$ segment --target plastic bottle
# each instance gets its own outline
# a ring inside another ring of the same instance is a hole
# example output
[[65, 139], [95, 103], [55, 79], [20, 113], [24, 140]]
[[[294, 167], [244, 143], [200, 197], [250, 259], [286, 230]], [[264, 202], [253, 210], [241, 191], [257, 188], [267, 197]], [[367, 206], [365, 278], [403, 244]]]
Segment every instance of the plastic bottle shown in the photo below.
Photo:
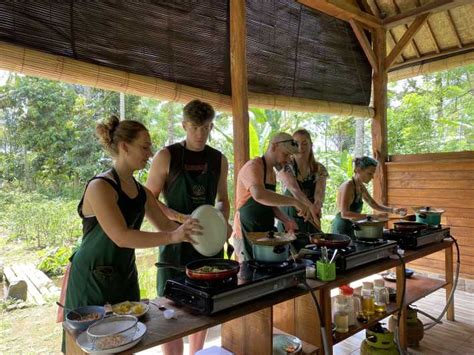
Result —
[[377, 279], [375, 280], [374, 281], [374, 308], [375, 312], [381, 313], [386, 312], [386, 307], [389, 302], [389, 293], [386, 287], [383, 279]]
[[336, 326], [335, 331], [339, 333], [347, 333], [349, 330], [348, 320], [347, 305], [347, 298], [343, 295], [338, 295], [335, 299], [334, 308], [335, 306], [334, 317], [334, 322]]
[[363, 282], [363, 286], [361, 291], [362, 301], [362, 310], [365, 315], [370, 316], [374, 314], [375, 313], [374, 306], [374, 290], [373, 288], [374, 286], [372, 282]]
[[354, 296], [354, 289], [347, 285], [344, 285], [339, 288], [340, 290], [341, 295], [342, 295], [347, 298], [346, 299], [348, 318], [348, 325], [351, 326], [356, 324], [356, 316], [357, 314], [361, 309], [360, 301], [358, 297]]

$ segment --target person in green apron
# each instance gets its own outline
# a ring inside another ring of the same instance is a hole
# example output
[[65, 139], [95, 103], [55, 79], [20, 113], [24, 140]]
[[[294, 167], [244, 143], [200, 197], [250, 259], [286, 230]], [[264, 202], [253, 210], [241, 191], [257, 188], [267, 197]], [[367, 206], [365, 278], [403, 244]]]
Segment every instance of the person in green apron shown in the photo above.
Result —
[[[326, 185], [326, 181], [328, 177], [328, 173], [324, 165], [316, 161], [312, 148], [312, 142], [311, 137], [308, 131], [304, 129], [300, 129], [293, 134], [293, 138], [298, 144], [298, 151], [283, 168], [278, 173], [276, 178], [285, 184], [284, 194], [288, 196], [293, 196], [307, 205], [311, 213], [312, 223], [299, 216], [295, 208], [290, 206], [282, 207], [282, 211], [296, 222], [298, 226], [298, 232], [309, 233], [316, 233], [321, 231], [321, 209], [324, 201]], [[297, 235], [297, 239], [292, 243], [296, 250], [298, 251], [309, 243], [307, 235]], [[278, 231], [285, 231], [283, 223], [278, 222]]]
[[[166, 204], [160, 203], [165, 214], [171, 219], [180, 222], [189, 215], [198, 207], [205, 204], [215, 205], [223, 214], [228, 221], [230, 209], [227, 188], [227, 181], [228, 165], [227, 160], [222, 153], [206, 144], [213, 126], [214, 110], [210, 104], [194, 99], [183, 108], [183, 127], [186, 133], [186, 137], [184, 141], [167, 146], [154, 156], [146, 185], [157, 199], [163, 193]], [[192, 261], [206, 258], [194, 249], [192, 245], [184, 243], [160, 246], [159, 261], [183, 266]], [[184, 273], [168, 268], [159, 268], [157, 274], [157, 289], [159, 296], [163, 295], [167, 280], [178, 277]], [[207, 331], [202, 331], [189, 336], [190, 342], [190, 353], [194, 353], [203, 347]], [[163, 345], [162, 349], [165, 354], [178, 354], [183, 352], [183, 339], [179, 339]], [[221, 250], [214, 258], [222, 258], [224, 254]], [[228, 236], [232, 229], [228, 224]]]
[[[196, 220], [190, 219], [180, 226], [168, 219], [154, 199], [150, 191], [137, 182], [133, 176], [134, 172], [144, 168], [151, 155], [151, 142], [149, 132], [140, 122], [129, 120], [120, 121], [113, 115], [108, 121], [97, 125], [96, 133], [102, 145], [112, 155], [114, 162], [112, 169], [93, 178], [88, 182], [83, 196], [78, 206], [78, 211], [83, 223], [83, 237], [80, 247], [71, 257], [70, 273], [65, 283], [66, 288], [64, 304], [69, 310], [88, 305], [101, 305], [126, 301], [139, 301], [140, 295], [134, 249], [153, 247], [169, 243], [193, 242], [191, 235], [200, 234], [200, 226]], [[142, 232], [140, 228], [145, 215], [160, 232]]]
[[354, 175], [351, 180], [345, 182], [340, 186], [337, 197], [337, 206], [339, 210], [332, 222], [332, 233], [339, 234], [344, 234], [354, 238], [354, 233], [352, 225], [352, 220], [358, 220], [366, 218], [368, 214], [362, 214], [363, 201], [367, 202], [369, 206], [378, 211], [382, 211], [384, 213], [374, 215], [377, 217], [386, 217], [387, 213], [394, 213], [402, 215], [406, 215], [407, 209], [404, 208], [389, 207], [376, 202], [369, 193], [365, 185], [373, 179], [378, 163], [375, 159], [365, 156], [354, 159]]
[[237, 255], [240, 261], [253, 259], [252, 245], [245, 235], [250, 232], [264, 232], [275, 230], [275, 217], [283, 222], [287, 231], [294, 231], [298, 228], [295, 222], [281, 211], [278, 207], [283, 206], [294, 206], [300, 215], [307, 217], [309, 212], [306, 205], [293, 197], [275, 193], [276, 179], [274, 167], [282, 166], [288, 162], [290, 156], [298, 151], [297, 144], [288, 133], [278, 133], [272, 138], [265, 154], [247, 162], [241, 169], [238, 174], [236, 194], [236, 205], [238, 211], [235, 216], [234, 223], [235, 234], [234, 241]]

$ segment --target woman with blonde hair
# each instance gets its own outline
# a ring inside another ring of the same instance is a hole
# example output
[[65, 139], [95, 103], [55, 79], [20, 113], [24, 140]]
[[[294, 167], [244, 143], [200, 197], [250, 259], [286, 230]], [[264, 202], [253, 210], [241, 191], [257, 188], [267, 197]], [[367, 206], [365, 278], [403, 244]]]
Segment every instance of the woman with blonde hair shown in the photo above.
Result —
[[[302, 202], [309, 208], [312, 218], [311, 222], [298, 215], [297, 210], [293, 207], [282, 207], [283, 212], [285, 213], [296, 222], [299, 232], [315, 233], [320, 231], [321, 210], [324, 202], [326, 186], [326, 181], [329, 175], [326, 168], [316, 160], [312, 147], [313, 143], [309, 132], [304, 129], [299, 129], [293, 133], [293, 139], [298, 145], [298, 152], [292, 156], [290, 161], [278, 174], [278, 179], [283, 182], [285, 186], [284, 193], [294, 197]], [[308, 238], [302, 237], [293, 242], [295, 248], [299, 250], [308, 243]], [[284, 231], [284, 225], [280, 223], [278, 227], [280, 231]]]
[[[197, 220], [189, 218], [180, 226], [167, 218], [148, 189], [136, 181], [133, 175], [135, 171], [143, 169], [152, 155], [150, 136], [145, 126], [139, 122], [131, 120], [119, 121], [118, 117], [112, 116], [106, 121], [97, 125], [96, 130], [97, 137], [104, 148], [113, 158], [113, 165], [111, 169], [92, 178], [87, 184], [82, 198], [78, 206], [78, 212], [83, 222], [83, 237], [79, 249], [72, 255], [69, 277], [66, 281], [65, 306], [70, 309], [88, 305], [102, 305], [108, 302], [112, 304], [125, 301], [139, 301], [140, 295], [135, 258], [135, 248], [149, 248], [161, 245], [183, 242], [193, 242], [191, 235], [199, 235], [201, 228]], [[150, 222], [160, 231], [152, 232], [139, 231], [145, 215]]]

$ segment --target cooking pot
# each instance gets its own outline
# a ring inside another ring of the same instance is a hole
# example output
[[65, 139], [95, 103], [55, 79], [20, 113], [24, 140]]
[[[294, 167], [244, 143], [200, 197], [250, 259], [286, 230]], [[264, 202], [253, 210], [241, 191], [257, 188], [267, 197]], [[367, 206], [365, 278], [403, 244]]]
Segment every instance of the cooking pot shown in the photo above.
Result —
[[[215, 258], [211, 258], [207, 259], [200, 259], [187, 263], [185, 267], [180, 267], [172, 264], [160, 262], [154, 264], [159, 268], [173, 268], [185, 272], [187, 277], [194, 280], [209, 281], [213, 281], [226, 279], [238, 273], [240, 269], [240, 264], [236, 261], [227, 259]], [[206, 271], [198, 270], [205, 266], [220, 269], [215, 271]]]
[[283, 245], [274, 245], [276, 246], [269, 245], [265, 245], [253, 244], [252, 247], [254, 259], [260, 262], [282, 262], [287, 260], [289, 256], [289, 244]]
[[255, 261], [269, 263], [282, 262], [287, 260], [289, 256], [289, 244], [297, 238], [294, 234], [282, 233], [278, 233], [272, 231], [268, 232], [251, 232], [246, 234], [252, 245], [252, 250]]
[[353, 227], [356, 238], [361, 239], [379, 239], [383, 237], [383, 230], [386, 219], [378, 219], [373, 217], [369, 215], [365, 219], [353, 222]]
[[445, 212], [444, 210], [436, 208], [428, 207], [414, 207], [413, 209], [415, 210], [416, 216], [416, 221], [430, 225], [440, 225], [441, 223], [441, 214]]

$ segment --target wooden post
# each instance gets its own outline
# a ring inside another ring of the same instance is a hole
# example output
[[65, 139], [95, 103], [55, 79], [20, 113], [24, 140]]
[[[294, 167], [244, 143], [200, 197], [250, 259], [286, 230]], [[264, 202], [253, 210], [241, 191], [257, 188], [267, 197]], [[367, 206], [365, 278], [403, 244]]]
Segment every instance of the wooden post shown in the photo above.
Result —
[[249, 158], [249, 126], [248, 103], [247, 73], [246, 62], [246, 17], [245, 0], [230, 0], [230, 51], [232, 102], [233, 126], [234, 168], [234, 174], [235, 188], [239, 170]]
[[[447, 248], [445, 250], [445, 279], [447, 283], [445, 287], [446, 298], [446, 302], [448, 302], [449, 296], [453, 288], [453, 246], [452, 244]], [[446, 315], [447, 320], [453, 321], [455, 320], [454, 303], [454, 296], [452, 302], [448, 307]]]
[[388, 155], [387, 142], [387, 71], [385, 66], [386, 46], [386, 29], [379, 28], [374, 31], [374, 51], [378, 65], [378, 71], [373, 76], [373, 99], [375, 114], [372, 124], [372, 142], [373, 156], [379, 163], [373, 182], [373, 192], [375, 200], [381, 203], [385, 204], [387, 199], [386, 168], [385, 164]]

